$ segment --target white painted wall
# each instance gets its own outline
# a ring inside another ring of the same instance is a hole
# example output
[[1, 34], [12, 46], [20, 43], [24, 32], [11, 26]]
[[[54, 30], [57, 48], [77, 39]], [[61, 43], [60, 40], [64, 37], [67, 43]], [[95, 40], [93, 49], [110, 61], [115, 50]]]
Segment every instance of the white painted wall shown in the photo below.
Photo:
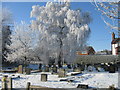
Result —
[[114, 48], [118, 47], [118, 44], [112, 44], [112, 55], [116, 55], [116, 49]]

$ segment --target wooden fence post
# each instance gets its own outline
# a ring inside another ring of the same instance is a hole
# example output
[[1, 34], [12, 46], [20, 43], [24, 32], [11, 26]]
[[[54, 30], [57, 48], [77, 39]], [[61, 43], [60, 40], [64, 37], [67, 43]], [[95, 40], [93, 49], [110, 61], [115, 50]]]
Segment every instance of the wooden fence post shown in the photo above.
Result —
[[12, 78], [8, 78], [8, 85], [7, 83], [9, 90], [12, 90]]
[[3, 76], [2, 79], [2, 89], [4, 90], [8, 90], [6, 89], [12, 90], [12, 78], [8, 78], [8, 76]]
[[3, 76], [2, 79], [2, 88], [3, 90], [7, 89], [7, 85], [6, 82], [7, 76]]

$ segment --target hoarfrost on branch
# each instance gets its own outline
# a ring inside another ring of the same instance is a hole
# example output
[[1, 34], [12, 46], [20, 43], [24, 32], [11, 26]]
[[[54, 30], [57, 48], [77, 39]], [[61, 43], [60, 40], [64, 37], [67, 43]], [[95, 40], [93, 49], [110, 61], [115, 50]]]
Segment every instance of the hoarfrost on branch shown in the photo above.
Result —
[[31, 21], [31, 25], [32, 29], [40, 31], [39, 32], [39, 42], [37, 45], [39, 46], [37, 46], [41, 56], [41, 59], [45, 61], [46, 62], [48, 62], [49, 58], [55, 58], [56, 63], [61, 63], [65, 61], [66, 62], [70, 63], [75, 59], [77, 50], [82, 50], [86, 44], [86, 42], [88, 38], [90, 33], [90, 29], [88, 25], [91, 21], [92, 20], [88, 12], [86, 12], [84, 13], [79, 10], [71, 10], [70, 8], [70, 4], [69, 2], [61, 3], [63, 4], [52, 2], [47, 2], [45, 6], [40, 6], [38, 5], [32, 6], [31, 17], [35, 18], [35, 19]]

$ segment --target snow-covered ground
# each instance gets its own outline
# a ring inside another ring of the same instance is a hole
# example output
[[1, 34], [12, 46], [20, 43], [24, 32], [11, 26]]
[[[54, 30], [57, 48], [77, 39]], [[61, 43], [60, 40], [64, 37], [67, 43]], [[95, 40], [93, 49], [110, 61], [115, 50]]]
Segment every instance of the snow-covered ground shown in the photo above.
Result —
[[[41, 82], [41, 73], [33, 73], [30, 75], [18, 74], [14, 74], [16, 76], [12, 76], [13, 74], [6, 74], [0, 73], [0, 80], [3, 75], [8, 75], [9, 77], [13, 77], [13, 88], [26, 88], [27, 82], [31, 82], [32, 85], [42, 86], [56, 88], [76, 88], [78, 84], [87, 84], [91, 87], [98, 88], [107, 88], [111, 85], [115, 85], [113, 86], [118, 87], [118, 73], [114, 73], [102, 72], [89, 72], [87, 73], [81, 74], [74, 76], [69, 76], [65, 78], [69, 79], [74, 81], [73, 82], [61, 81], [59, 80], [62, 78], [58, 78], [58, 75], [52, 75], [51, 73], [47, 73], [48, 75], [48, 81], [46, 82]], [[0, 89], [1, 87], [1, 80], [0, 82]], [[20, 77], [20, 78], [18, 77], [19, 75]]]

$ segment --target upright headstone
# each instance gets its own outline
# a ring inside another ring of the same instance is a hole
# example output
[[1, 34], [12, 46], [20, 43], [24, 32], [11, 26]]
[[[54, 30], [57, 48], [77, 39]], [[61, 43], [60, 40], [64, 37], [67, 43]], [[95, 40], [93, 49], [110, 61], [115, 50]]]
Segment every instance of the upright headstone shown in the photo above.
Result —
[[80, 64], [79, 67], [81, 71], [84, 71], [85, 65]]
[[53, 75], [55, 73], [57, 73], [57, 69], [56, 65], [53, 65], [52, 70]]
[[31, 74], [31, 69], [30, 68], [26, 68], [25, 70], [26, 74]]
[[47, 65], [45, 68], [45, 72], [49, 72], [49, 67]]
[[103, 67], [105, 71], [108, 71], [108, 67], [105, 63]]
[[59, 77], [65, 77], [66, 75], [65, 69], [59, 69], [58, 74]]
[[8, 88], [12, 90], [12, 78], [8, 78]]
[[41, 74], [41, 81], [47, 81], [47, 74]]
[[110, 65], [109, 68], [109, 73], [115, 73], [115, 66], [114, 65]]
[[42, 66], [41, 62], [39, 65], [39, 69], [41, 70]]
[[38, 68], [40, 73], [41, 71], [42, 73], [42, 64], [40, 63]]
[[23, 74], [23, 65], [19, 65], [18, 68], [18, 73]]
[[88, 68], [87, 68], [89, 72], [92, 72], [93, 71], [93, 67], [92, 66], [88, 66]]
[[70, 64], [67, 65], [68, 69], [71, 69], [72, 68]]
[[45, 72], [46, 65], [43, 65], [41, 69], [42, 69], [42, 72]]

